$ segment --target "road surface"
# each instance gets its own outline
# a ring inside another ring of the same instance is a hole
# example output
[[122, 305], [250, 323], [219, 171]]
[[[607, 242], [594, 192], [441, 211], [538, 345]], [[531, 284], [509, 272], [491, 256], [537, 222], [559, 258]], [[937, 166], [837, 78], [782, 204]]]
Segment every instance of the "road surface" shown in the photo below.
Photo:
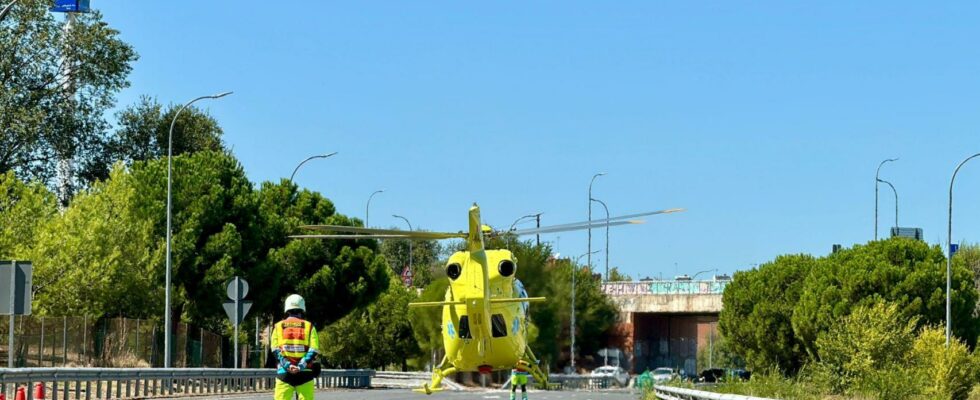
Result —
[[[352, 399], [358, 400], [509, 400], [509, 392], [499, 390], [487, 391], [449, 391], [437, 393], [429, 396], [402, 389], [371, 389], [367, 390], [331, 390], [317, 391], [316, 400]], [[622, 391], [612, 390], [608, 391], [529, 391], [529, 400], [640, 400], [639, 394]], [[273, 397], [271, 392], [262, 394], [232, 395], [221, 397], [193, 397], [199, 399], [269, 400]], [[518, 399], [520, 399], [520, 394], [518, 390]]]

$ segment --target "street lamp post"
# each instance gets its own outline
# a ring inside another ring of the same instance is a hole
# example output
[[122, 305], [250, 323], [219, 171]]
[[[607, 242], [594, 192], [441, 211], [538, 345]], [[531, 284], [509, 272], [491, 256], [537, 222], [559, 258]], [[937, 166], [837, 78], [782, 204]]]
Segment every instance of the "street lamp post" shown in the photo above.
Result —
[[194, 99], [183, 105], [175, 114], [171, 123], [168, 136], [167, 179], [167, 206], [166, 241], [166, 262], [165, 285], [165, 341], [164, 368], [169, 368], [171, 363], [171, 338], [172, 334], [171, 307], [171, 287], [172, 265], [171, 249], [172, 225], [172, 142], [173, 130], [177, 119], [181, 112], [197, 101], [205, 99], [217, 99], [233, 93], [229, 91], [214, 95], [202, 96]]
[[592, 194], [592, 186], [594, 182], [597, 177], [606, 175], [607, 174], [604, 172], [594, 174], [590, 181], [588, 193], [588, 200], [589, 198], [588, 207], [588, 242], [587, 265], [591, 266], [591, 224]]
[[897, 158], [883, 160], [881, 163], [880, 163], [876, 171], [875, 196], [875, 221], [874, 236], [874, 240], [877, 240], [878, 236], [878, 182], [880, 182], [879, 176], [880, 170], [883, 165], [888, 162], [896, 161], [899, 159]]
[[961, 167], [968, 161], [976, 157], [980, 156], [980, 152], [963, 160], [956, 168], [951, 178], [949, 191], [948, 224], [948, 237], [946, 283], [946, 346], [948, 349], [951, 338], [951, 300], [950, 296], [951, 288], [951, 259], [953, 255], [952, 250], [952, 240], [951, 236], [952, 226], [952, 212], [953, 190], [953, 185], [956, 176]]
[[376, 190], [376, 191], [372, 193], [369, 197], [368, 202], [367, 200], [366, 210], [365, 227], [368, 228], [370, 227], [369, 222], [369, 214], [370, 204], [373, 197], [378, 194], [384, 192], [384, 190]]
[[570, 329], [571, 333], [570, 356], [571, 366], [573, 375], [575, 372], [575, 348], [576, 326], [576, 310], [575, 306], [576, 296], [576, 285], [577, 265], [582, 257], [591, 256], [592, 253], [599, 252], [597, 251], [591, 252], [578, 256], [575, 261], [571, 266], [572, 279], [571, 298], [571, 310]]
[[332, 153], [320, 155], [315, 155], [307, 158], [301, 162], [297, 165], [289, 178], [290, 182], [293, 182], [294, 177], [297, 172], [300, 168], [302, 166], [307, 162], [314, 159], [323, 158], [327, 158], [337, 154], [339, 152], [332, 152]]
[[[413, 243], [412, 245], [413, 240], [409, 239], [408, 241], [409, 247], [408, 268], [414, 278], [414, 272], [412, 260], [413, 250]], [[410, 232], [414, 230], [409, 220], [405, 217], [398, 215], [392, 215], [393, 217], [402, 219], [407, 223]]]
[[[608, 281], [609, 279], [609, 226], [610, 225], [606, 224], [606, 233], [605, 254], [605, 280]], [[593, 199], [591, 200], [601, 204], [605, 210], [607, 223], [610, 217], [608, 209], [605, 203], [598, 199]]]
[[895, 199], [895, 228], [899, 227], [898, 220], [898, 200], [897, 191], [893, 185], [893, 184], [888, 181], [879, 178], [879, 182], [886, 183], [893, 191]]

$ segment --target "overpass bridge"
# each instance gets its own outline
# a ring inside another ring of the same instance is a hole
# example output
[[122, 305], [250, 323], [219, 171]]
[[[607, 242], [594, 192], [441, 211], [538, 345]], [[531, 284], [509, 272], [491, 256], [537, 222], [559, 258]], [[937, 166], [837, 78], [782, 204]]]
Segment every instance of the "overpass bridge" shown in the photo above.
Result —
[[602, 291], [610, 296], [619, 309], [619, 321], [615, 327], [609, 346], [623, 350], [626, 359], [623, 365], [636, 374], [659, 367], [671, 367], [692, 374], [708, 366], [696, 364], [698, 352], [710, 351], [717, 336], [717, 326], [719, 314], [722, 308], [722, 294], [730, 279], [718, 279], [707, 281], [675, 280], [660, 280], [633, 282], [606, 282], [602, 284]]

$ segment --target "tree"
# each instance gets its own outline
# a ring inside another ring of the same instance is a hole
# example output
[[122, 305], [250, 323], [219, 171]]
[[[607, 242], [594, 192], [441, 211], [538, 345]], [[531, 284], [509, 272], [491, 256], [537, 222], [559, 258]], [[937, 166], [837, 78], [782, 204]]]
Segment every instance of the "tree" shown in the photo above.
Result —
[[[815, 343], [818, 334], [827, 330], [837, 321], [848, 315], [855, 306], [872, 304], [880, 300], [896, 303], [906, 318], [917, 317], [920, 325], [933, 325], [945, 321], [945, 259], [939, 247], [906, 238], [892, 238], [887, 240], [876, 241], [839, 251], [821, 260], [817, 269], [806, 278], [802, 292], [793, 312], [792, 325], [811, 357], [817, 355]], [[964, 339], [972, 346], [976, 341], [980, 326], [973, 312], [978, 295], [973, 286], [972, 274], [961, 265], [953, 270], [952, 316], [955, 323], [952, 333]]]
[[775, 368], [787, 373], [796, 373], [807, 359], [803, 344], [793, 329], [792, 320], [795, 305], [799, 299], [804, 279], [815, 267], [817, 260], [807, 255], [778, 256], [774, 261], [764, 264], [753, 270], [736, 272], [723, 295], [723, 307], [719, 318], [719, 328], [736, 354], [742, 354], [751, 369], [758, 370]]
[[408, 304], [416, 299], [415, 291], [401, 285], [398, 277], [391, 275], [391, 281], [387, 290], [373, 303], [363, 309], [351, 313], [327, 328], [321, 340], [325, 359], [329, 365], [344, 368], [360, 368], [367, 367], [383, 369], [391, 365], [398, 365], [403, 370], [407, 369], [407, 361], [420, 355], [420, 347], [415, 338], [409, 321]]
[[634, 280], [630, 275], [622, 273], [619, 271], [618, 267], [613, 267], [610, 269], [608, 281], [613, 282], [629, 282]]
[[413, 272], [413, 287], [425, 288], [432, 280], [432, 270], [441, 269], [442, 264], [438, 257], [442, 251], [442, 247], [437, 240], [412, 240], [409, 247], [409, 240], [382, 240], [380, 246], [380, 250], [389, 263], [393, 273], [400, 276], [402, 272], [409, 264], [409, 251], [411, 247]]
[[[414, 338], [418, 344], [421, 354], [433, 355], [442, 350], [444, 345], [442, 335], [442, 307], [437, 307], [409, 308], [409, 316]], [[429, 302], [444, 301], [449, 283], [449, 279], [437, 279], [429, 284], [423, 291], [418, 300], [422, 302]], [[433, 362], [438, 363], [438, 358]]]
[[[755, 270], [738, 272], [725, 290], [719, 327], [737, 353], [743, 355], [751, 368], [758, 370], [776, 366], [784, 373], [795, 374], [806, 361], [818, 361], [826, 355], [819, 351], [817, 339], [840, 323], [858, 307], [870, 307], [879, 302], [895, 305], [903, 319], [917, 321], [916, 329], [945, 321], [945, 260], [940, 248], [906, 238], [893, 238], [852, 247], [821, 258], [806, 256], [781, 256]], [[977, 298], [972, 275], [963, 265], [955, 265], [953, 270], [952, 295], [953, 333], [972, 346], [976, 341], [980, 326], [973, 312]]]
[[[897, 304], [886, 304], [882, 302], [876, 302], [871, 304], [859, 306], [827, 331], [821, 333], [815, 343], [821, 356], [817, 367], [824, 373], [830, 373], [835, 393], [845, 393], [852, 390], [870, 391], [880, 395], [887, 390], [894, 390], [886, 384], [891, 376], [887, 372], [906, 368], [909, 363], [909, 355], [915, 340], [916, 324], [915, 318], [909, 319], [904, 316]], [[919, 374], [908, 374], [914, 377]], [[893, 396], [883, 398], [899, 398]]]
[[[954, 255], [952, 261], [953, 265], [961, 266], [967, 269], [973, 273], [973, 280], [974, 288], [980, 293], [980, 245], [976, 244], [962, 244]], [[980, 315], [980, 302], [977, 302], [974, 312], [975, 315]]]
[[[77, 171], [72, 186], [83, 186], [92, 181], [112, 161], [107, 158], [106, 146], [108, 125], [104, 118], [105, 111], [114, 105], [116, 92], [128, 86], [127, 76], [137, 56], [133, 49], [118, 38], [119, 32], [109, 27], [98, 12], [79, 14], [69, 31], [47, 11], [50, 2], [41, 0], [21, 0], [0, 25], [0, 173], [14, 171], [20, 179], [41, 181], [54, 188], [53, 178], [61, 160], [69, 160]], [[64, 206], [69, 198], [59, 198]]]
[[96, 184], [79, 194], [62, 214], [50, 215], [50, 219], [38, 233], [37, 244], [32, 252], [35, 268], [34, 284], [35, 292], [35, 311], [41, 315], [85, 315], [98, 317], [106, 315], [121, 315], [135, 317], [158, 315], [163, 306], [162, 276], [155, 267], [162, 254], [158, 246], [159, 238], [150, 220], [140, 215], [139, 210], [132, 207], [138, 194], [133, 187], [132, 178], [122, 167], [117, 167], [109, 180]]
[[353, 310], [367, 306], [389, 287], [390, 281], [387, 261], [376, 253], [377, 245], [376, 240], [316, 240], [312, 239], [292, 240], [287, 236], [299, 233], [298, 226], [318, 224], [361, 226], [361, 221], [337, 213], [332, 202], [318, 193], [301, 190], [286, 178], [277, 183], [264, 182], [258, 192], [261, 243], [264, 249], [264, 257], [255, 279], [268, 285], [270, 292], [255, 311], [275, 315], [281, 315], [281, 302], [289, 293], [298, 293], [307, 298], [308, 317], [321, 328], [340, 319]]
[[[121, 160], [130, 165], [135, 161], [141, 161], [167, 156], [170, 126], [181, 105], [169, 105], [166, 109], [152, 97], [142, 96], [139, 102], [116, 114], [118, 127], [108, 144], [113, 160]], [[225, 151], [221, 138], [223, 132], [216, 120], [209, 115], [192, 106], [182, 111], [174, 124], [173, 136], [173, 156], [202, 151]]]
[[0, 260], [29, 260], [42, 227], [46, 223], [57, 214], [57, 203], [54, 195], [39, 183], [26, 183], [19, 180], [12, 171], [0, 174], [0, 226], [4, 227], [0, 231]]

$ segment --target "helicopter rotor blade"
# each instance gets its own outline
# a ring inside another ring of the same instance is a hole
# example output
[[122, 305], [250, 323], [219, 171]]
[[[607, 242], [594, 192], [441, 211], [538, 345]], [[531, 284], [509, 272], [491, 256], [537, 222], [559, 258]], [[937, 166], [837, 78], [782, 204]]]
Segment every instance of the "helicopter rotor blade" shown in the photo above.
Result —
[[313, 230], [340, 233], [365, 234], [368, 235], [394, 235], [420, 239], [437, 239], [466, 238], [468, 234], [460, 232], [455, 233], [443, 232], [413, 231], [407, 231], [395, 229], [388, 229], [368, 228], [347, 226], [327, 225], [306, 225], [299, 228]]
[[345, 239], [394, 239], [417, 240], [424, 240], [443, 239], [441, 238], [436, 238], [411, 235], [398, 235], [390, 234], [392, 235], [380, 234], [364, 234], [360, 235], [356, 234], [327, 234], [317, 235], [290, 235], [289, 238], [296, 239], [336, 239], [340, 240]]
[[633, 224], [641, 224], [645, 222], [641, 220], [628, 220], [626, 221], [615, 221], [582, 225], [578, 225], [562, 227], [549, 227], [547, 228], [543, 227], [539, 229], [531, 229], [524, 231], [514, 232], [517, 236], [527, 235], [549, 233], [554, 233], [579, 230], [591, 228], [598, 228], [610, 226], [615, 226]]
[[626, 219], [647, 216], [672, 213], [685, 211], [685, 209], [679, 208], [674, 208], [662, 210], [645, 212], [614, 217], [606, 219], [599, 219], [590, 221], [586, 221], [528, 229], [511, 231], [504, 233], [511, 233], [519, 236], [542, 233], [550, 233], [601, 227], [628, 224], [643, 223], [635, 220], [629, 221], [621, 221]]

